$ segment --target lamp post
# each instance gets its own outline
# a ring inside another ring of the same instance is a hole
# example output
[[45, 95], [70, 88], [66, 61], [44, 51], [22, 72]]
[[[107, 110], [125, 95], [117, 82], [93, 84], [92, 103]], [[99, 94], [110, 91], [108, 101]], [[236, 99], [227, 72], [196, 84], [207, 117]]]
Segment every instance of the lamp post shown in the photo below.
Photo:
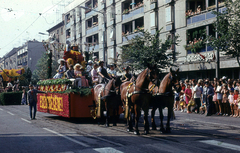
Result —
[[[219, 71], [220, 67], [219, 58], [220, 60], [219, 53], [219, 47], [217, 47], [216, 56], [216, 78], [220, 79], [219, 78], [219, 73], [220, 75]], [[217, 23], [216, 23], [218, 26], [218, 17], [219, 9], [218, 0], [215, 0], [216, 5], [217, 17]], [[215, 36], [216, 34], [216, 39], [218, 39], [218, 33], [216, 28], [216, 32]], [[216, 27], [217, 29], [217, 26]]]
[[103, 37], [103, 41], [102, 46], [103, 44], [102, 48], [103, 46], [103, 61], [105, 61], [105, 32], [106, 28], [105, 19], [105, 12], [101, 12], [96, 10], [91, 9], [87, 7], [80, 6], [80, 8], [82, 8], [86, 10], [89, 10], [97, 12], [102, 14], [103, 16], [103, 24], [104, 24], [102, 33]]

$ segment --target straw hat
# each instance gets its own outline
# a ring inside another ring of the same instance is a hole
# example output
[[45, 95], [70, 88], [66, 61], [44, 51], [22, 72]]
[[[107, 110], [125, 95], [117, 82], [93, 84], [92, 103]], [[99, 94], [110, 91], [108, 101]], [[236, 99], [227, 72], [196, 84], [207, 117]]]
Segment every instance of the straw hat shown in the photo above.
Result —
[[76, 65], [75, 63], [74, 69], [75, 71], [76, 67], [78, 67], [79, 66], [81, 70], [82, 68], [82, 67], [78, 62]]
[[62, 61], [65, 62], [65, 60], [63, 59], [59, 59], [58, 61], [59, 65]]

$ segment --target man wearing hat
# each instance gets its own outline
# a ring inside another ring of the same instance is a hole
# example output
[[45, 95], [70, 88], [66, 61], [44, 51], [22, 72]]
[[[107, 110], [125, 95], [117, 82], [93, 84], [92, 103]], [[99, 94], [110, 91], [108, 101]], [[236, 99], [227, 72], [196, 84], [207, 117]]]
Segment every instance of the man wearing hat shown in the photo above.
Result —
[[206, 81], [205, 82], [205, 86], [203, 90], [203, 98], [206, 103], [207, 111], [207, 112], [206, 116], [210, 116], [212, 112], [213, 105], [212, 98], [214, 94], [214, 91], [208, 80]]
[[131, 77], [132, 79], [132, 74], [130, 72], [130, 68], [128, 65], [125, 69], [126, 74], [122, 76], [122, 82], [130, 81]]
[[116, 77], [116, 72], [114, 64], [111, 64], [110, 67], [109, 71], [108, 69], [108, 74], [112, 77]]
[[86, 72], [90, 73], [88, 74], [89, 78], [91, 75], [91, 71], [93, 68], [93, 62], [94, 61], [90, 60], [89, 59], [88, 64], [86, 68]]
[[104, 83], [108, 82], [109, 79], [111, 79], [107, 72], [108, 71], [104, 68], [103, 64], [104, 66], [104, 61], [100, 61], [99, 63], [99, 67], [97, 73], [98, 71], [99, 79], [99, 83]]

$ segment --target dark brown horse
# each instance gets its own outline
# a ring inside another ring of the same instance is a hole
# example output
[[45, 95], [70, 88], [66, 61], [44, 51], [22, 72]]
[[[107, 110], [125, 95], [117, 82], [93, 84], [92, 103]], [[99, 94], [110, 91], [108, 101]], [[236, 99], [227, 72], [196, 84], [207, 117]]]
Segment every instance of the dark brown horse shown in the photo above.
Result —
[[[119, 106], [121, 105], [120, 95], [120, 91], [119, 88], [121, 84], [121, 82], [120, 77], [116, 77], [116, 79], [108, 80], [110, 81], [106, 84], [99, 84], [94, 87], [94, 104], [96, 108], [96, 115], [98, 118], [102, 118], [103, 116], [103, 111], [106, 111], [106, 121], [105, 125], [108, 126], [109, 126], [110, 113], [113, 117], [113, 126], [116, 126], [116, 122], [118, 117]], [[119, 90], [116, 90], [117, 89]]]
[[[174, 98], [174, 94], [172, 88], [176, 83], [177, 85], [179, 81], [178, 74], [179, 69], [178, 68], [175, 72], [170, 69], [170, 72], [165, 76], [161, 82], [159, 87], [155, 87], [155, 89], [150, 83], [149, 88], [154, 88], [148, 90], [152, 90], [153, 95], [151, 99], [151, 104], [153, 108], [151, 114], [152, 129], [155, 130], [156, 130], [156, 126], [154, 118], [156, 109], [159, 108], [160, 120], [161, 121], [160, 126], [160, 131], [163, 133], [170, 133], [170, 119], [173, 112]], [[163, 115], [162, 108], [163, 110], [166, 106], [168, 109], [168, 115], [166, 127], [166, 131], [164, 128], [163, 121]], [[156, 94], [156, 90], [158, 90], [157, 92]]]
[[157, 65], [152, 66], [154, 67], [150, 66], [140, 73], [135, 81], [133, 82], [128, 81], [123, 83], [120, 88], [121, 94], [121, 98], [125, 111], [125, 117], [128, 121], [129, 124], [128, 131], [132, 131], [133, 129], [131, 113], [131, 111], [134, 111], [135, 117], [135, 127], [134, 134], [139, 134], [138, 125], [139, 119], [141, 115], [141, 107], [144, 112], [144, 133], [147, 134], [149, 133], [148, 111], [149, 107], [149, 101], [151, 96], [149, 93], [148, 86], [150, 82], [152, 79], [156, 79], [158, 76], [158, 70], [156, 66]]

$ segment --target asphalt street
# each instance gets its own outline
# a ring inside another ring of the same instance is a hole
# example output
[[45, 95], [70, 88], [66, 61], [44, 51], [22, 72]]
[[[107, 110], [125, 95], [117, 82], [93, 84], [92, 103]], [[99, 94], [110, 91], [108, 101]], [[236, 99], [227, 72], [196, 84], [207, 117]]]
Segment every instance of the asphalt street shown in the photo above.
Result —
[[[3, 153], [39, 153], [79, 153], [77, 152], [86, 153], [106, 153], [120, 153], [124, 152], [139, 153], [153, 153], [158, 152], [165, 153], [203, 153], [215, 153], [240, 152], [240, 118], [236, 118], [220, 116], [211, 116], [205, 117], [204, 115], [194, 114], [188, 114], [177, 111], [175, 113], [177, 119], [171, 120], [172, 134], [162, 134], [157, 130], [151, 130], [149, 135], [143, 135], [143, 117], [141, 117], [140, 128], [141, 135], [137, 136], [132, 133], [126, 131], [126, 125], [123, 119], [120, 119], [120, 123], [116, 126], [105, 127], [104, 124], [99, 124], [97, 120], [89, 119], [83, 119], [75, 118], [71, 119], [58, 116], [52, 114], [37, 112], [37, 120], [30, 120], [28, 106], [24, 105], [18, 106], [0, 106], [0, 152]], [[155, 116], [157, 124], [159, 126], [159, 117], [157, 112]], [[163, 114], [167, 114], [166, 109]]]

